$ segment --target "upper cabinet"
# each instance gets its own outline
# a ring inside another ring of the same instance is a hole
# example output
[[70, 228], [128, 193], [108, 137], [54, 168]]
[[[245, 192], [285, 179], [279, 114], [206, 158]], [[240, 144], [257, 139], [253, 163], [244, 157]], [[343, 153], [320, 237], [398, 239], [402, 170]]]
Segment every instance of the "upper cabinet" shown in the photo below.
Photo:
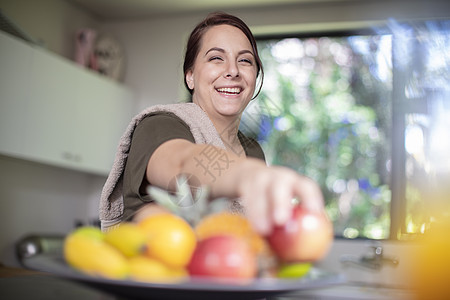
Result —
[[53, 165], [65, 167], [96, 174], [106, 175], [111, 168], [119, 140], [131, 119], [133, 110], [133, 96], [129, 89], [106, 77], [81, 67], [74, 63], [38, 47], [34, 47], [3, 32], [0, 33], [0, 153], [6, 155]]

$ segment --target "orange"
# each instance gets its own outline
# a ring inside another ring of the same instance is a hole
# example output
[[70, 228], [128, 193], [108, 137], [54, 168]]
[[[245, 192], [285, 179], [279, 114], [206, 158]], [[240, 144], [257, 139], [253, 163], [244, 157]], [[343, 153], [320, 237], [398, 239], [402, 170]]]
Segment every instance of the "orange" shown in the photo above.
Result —
[[184, 268], [189, 262], [197, 243], [196, 235], [192, 227], [182, 218], [170, 213], [160, 213], [146, 218], [139, 223], [139, 225], [145, 232], [148, 240], [146, 244], [147, 247], [146, 252], [147, 257], [153, 258], [173, 268]]
[[212, 236], [224, 234], [229, 234], [243, 238], [249, 243], [252, 249], [255, 254], [263, 254], [268, 248], [264, 239], [254, 231], [249, 221], [243, 215], [226, 212], [221, 212], [219, 213], [215, 213], [207, 216], [200, 221], [195, 228], [196, 233], [199, 240], [203, 240]]
[[431, 227], [418, 239], [414, 247], [411, 247], [406, 255], [413, 254], [411, 262], [412, 264], [411, 270], [414, 270], [409, 275], [411, 282], [411, 288], [416, 292], [415, 299], [419, 300], [436, 299], [449, 299], [450, 291], [449, 279], [450, 275], [450, 259], [449, 255], [450, 249], [450, 220], [447, 216], [441, 219], [438, 216], [429, 226]]

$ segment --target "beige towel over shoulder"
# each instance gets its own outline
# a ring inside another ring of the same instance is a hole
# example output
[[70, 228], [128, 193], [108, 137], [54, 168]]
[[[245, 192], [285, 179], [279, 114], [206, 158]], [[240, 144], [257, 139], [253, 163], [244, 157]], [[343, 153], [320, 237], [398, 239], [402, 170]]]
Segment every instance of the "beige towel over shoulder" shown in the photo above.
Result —
[[148, 108], [141, 112], [133, 118], [119, 142], [114, 162], [111, 170], [102, 191], [100, 202], [99, 212], [102, 228], [105, 229], [120, 223], [124, 208], [122, 186], [123, 175], [134, 131], [139, 122], [152, 113], [162, 111], [173, 113], [183, 120], [189, 127], [197, 144], [210, 144], [225, 149], [225, 147], [218, 133], [213, 124], [205, 112], [197, 105], [193, 103], [180, 103], [178, 104], [156, 105]]

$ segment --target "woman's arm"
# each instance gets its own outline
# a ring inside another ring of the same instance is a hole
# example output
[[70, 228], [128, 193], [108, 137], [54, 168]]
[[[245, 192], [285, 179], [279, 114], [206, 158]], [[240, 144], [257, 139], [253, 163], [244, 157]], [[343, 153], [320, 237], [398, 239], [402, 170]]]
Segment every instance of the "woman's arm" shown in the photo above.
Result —
[[318, 185], [310, 179], [302, 176], [290, 169], [282, 167], [269, 167], [263, 161], [252, 158], [241, 158], [230, 152], [206, 144], [195, 144], [189, 141], [181, 139], [174, 139], [164, 143], [157, 148], [149, 160], [146, 172], [147, 180], [153, 185], [170, 190], [175, 190], [174, 178], [180, 174], [189, 174], [198, 179], [200, 185], [209, 185], [212, 198], [223, 197], [240, 198], [249, 219], [257, 231], [263, 234], [268, 234], [274, 224], [281, 225], [290, 217], [292, 206], [292, 199], [296, 198], [303, 202], [309, 209], [319, 211], [323, 210], [323, 199]]

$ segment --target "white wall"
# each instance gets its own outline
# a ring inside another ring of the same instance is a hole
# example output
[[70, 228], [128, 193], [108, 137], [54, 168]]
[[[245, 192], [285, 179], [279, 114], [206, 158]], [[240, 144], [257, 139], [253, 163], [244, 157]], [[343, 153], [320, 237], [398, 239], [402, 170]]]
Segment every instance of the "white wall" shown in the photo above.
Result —
[[[149, 105], [157, 103], [171, 103], [183, 100], [182, 63], [185, 38], [195, 24], [205, 16], [206, 12], [181, 15], [163, 16], [140, 20], [128, 21], [100, 22], [88, 13], [63, 0], [0, 0], [0, 9], [15, 21], [25, 31], [35, 38], [44, 41], [48, 49], [68, 58], [73, 57], [75, 29], [89, 27], [113, 33], [125, 47], [127, 65], [124, 82], [133, 89], [137, 97], [136, 112]], [[56, 232], [63, 233], [71, 229], [75, 219], [90, 219], [96, 217], [100, 190], [106, 178], [22, 161], [0, 156], [0, 255], [0, 259], [5, 263], [13, 263], [11, 256], [11, 246], [21, 236], [29, 232], [40, 233]], [[257, 32], [266, 32], [270, 30], [278, 30], [276, 26], [288, 27], [292, 30], [309, 30], [321, 27], [352, 26], [353, 22], [386, 20], [390, 18], [402, 19], [411, 18], [449, 16], [449, 1], [434, 0], [386, 1], [355, 0], [342, 3], [313, 3], [279, 8], [227, 11], [241, 17]]]
[[2, 228], [0, 235], [0, 260], [6, 264], [16, 264], [13, 254], [14, 244], [18, 239], [30, 234], [65, 234], [74, 228], [76, 221], [89, 223], [98, 218], [98, 201], [105, 178], [101, 176], [89, 175], [82, 173], [6, 157], [0, 155], [0, 204], [0, 228]]
[[94, 28], [98, 28], [98, 22], [91, 14], [72, 5], [67, 0], [0, 0], [0, 8], [5, 15], [15, 23], [19, 28], [27, 33], [33, 40], [37, 41], [51, 51], [70, 59], [74, 57], [75, 34], [78, 29], [87, 27]]

